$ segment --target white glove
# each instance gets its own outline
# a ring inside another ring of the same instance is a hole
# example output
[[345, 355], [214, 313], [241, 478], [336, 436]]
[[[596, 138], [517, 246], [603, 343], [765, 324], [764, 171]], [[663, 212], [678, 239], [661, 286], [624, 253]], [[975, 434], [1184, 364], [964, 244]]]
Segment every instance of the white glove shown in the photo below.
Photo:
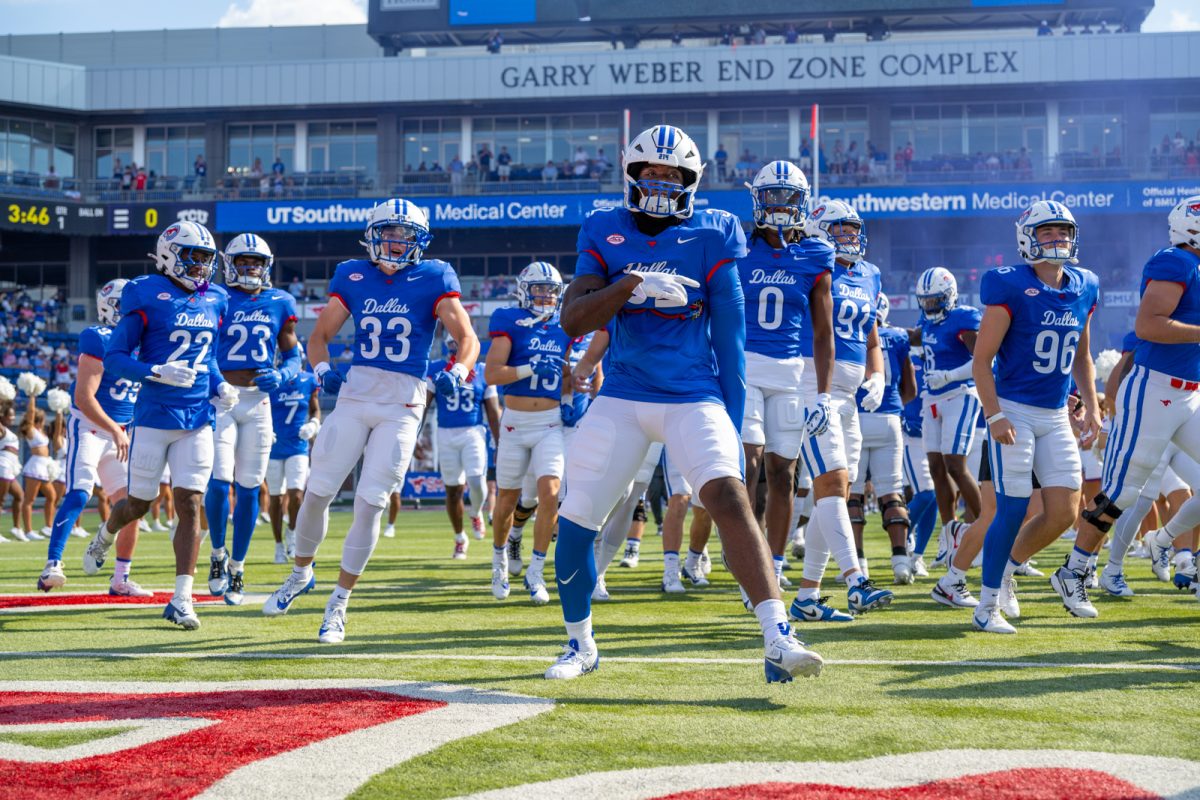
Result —
[[808, 436], [813, 437], [819, 436], [827, 431], [832, 414], [831, 403], [831, 397], [829, 393], [817, 394], [814, 405], [806, 410], [806, 432]]
[[218, 411], [226, 413], [230, 412], [237, 404], [239, 397], [239, 392], [237, 388], [226, 382], [222, 382], [217, 386], [216, 393], [211, 400]]
[[15, 399], [16, 395], [16, 389], [10, 381], [5, 377], [0, 375], [0, 401], [11, 401]]
[[937, 390], [942, 388], [950, 382], [949, 372], [945, 370], [933, 370], [924, 372], [924, 379], [928, 388], [932, 390]]
[[861, 402], [862, 408], [868, 412], [876, 412], [881, 405], [885, 389], [884, 376], [880, 373], [876, 372], [871, 374], [869, 378], [860, 386], [865, 389], [866, 393]]
[[47, 392], [47, 404], [49, 409], [56, 414], [66, 411], [70, 406], [71, 401], [70, 396], [67, 392], [60, 389], [52, 389]]
[[186, 360], [178, 360], [151, 367], [149, 380], [181, 388], [190, 388], [194, 383], [197, 375], [197, 371], [188, 366]]
[[647, 299], [653, 299], [655, 308], [676, 308], [688, 305], [686, 287], [699, 288], [700, 284], [694, 280], [677, 274], [656, 272], [644, 272], [636, 270], [628, 270], [626, 274], [637, 275], [643, 279], [634, 291], [630, 300], [636, 304], [644, 303]]
[[18, 375], [17, 382], [17, 387], [29, 397], [34, 397], [39, 396], [46, 390], [46, 381], [32, 373], [28, 372], [23, 372]]
[[319, 419], [311, 419], [300, 427], [298, 434], [301, 439], [306, 440], [311, 440], [317, 435], [321, 427], [321, 423]]

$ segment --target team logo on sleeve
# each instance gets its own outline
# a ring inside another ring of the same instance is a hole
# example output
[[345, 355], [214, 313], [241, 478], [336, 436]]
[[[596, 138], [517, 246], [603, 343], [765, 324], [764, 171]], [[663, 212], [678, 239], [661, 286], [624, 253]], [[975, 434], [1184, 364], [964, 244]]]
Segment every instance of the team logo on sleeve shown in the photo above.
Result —
[[170, 293], [166, 292], [162, 292], [157, 295], [157, 299], [166, 301], [171, 299]]
[[361, 281], [365, 276], [361, 273], [353, 273], [348, 276], [349, 280], [354, 281]]
[[1030, 287], [1025, 290], [1025, 294], [1031, 297], [1037, 296], [1041, 292], [1036, 288]]
[[625, 243], [625, 237], [620, 234], [614, 233], [606, 237], [606, 241], [610, 244], [614, 245], [619, 245]]

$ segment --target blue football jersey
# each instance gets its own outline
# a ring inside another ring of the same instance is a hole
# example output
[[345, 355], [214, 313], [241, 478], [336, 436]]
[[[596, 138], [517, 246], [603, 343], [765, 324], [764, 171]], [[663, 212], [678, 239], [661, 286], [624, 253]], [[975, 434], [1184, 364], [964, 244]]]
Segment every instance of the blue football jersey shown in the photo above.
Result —
[[279, 333], [287, 322], [296, 320], [297, 312], [294, 298], [286, 291], [269, 287], [254, 295], [233, 287], [228, 289], [229, 305], [218, 339], [218, 362], [222, 371], [273, 367], [275, 360]]
[[[453, 396], [447, 398], [435, 392], [435, 400], [437, 408], [437, 422], [439, 428], [457, 428], [478, 426], [484, 424], [484, 397], [487, 385], [484, 379], [482, 365], [470, 375], [470, 379], [463, 386], [459, 387]], [[446, 369], [448, 361], [443, 359], [431, 363], [427, 377], [431, 378]]]
[[309, 442], [299, 437], [299, 429], [309, 421], [309, 404], [312, 393], [319, 386], [316, 377], [312, 372], [301, 372], [293, 379], [283, 384], [274, 392], [270, 393], [271, 412], [275, 439], [270, 452], [270, 459], [285, 459], [295, 455], [306, 455], [309, 451]]
[[[868, 334], [876, 325], [876, 302], [881, 289], [881, 276], [877, 266], [865, 261], [861, 261], [849, 267], [837, 263], [833, 270], [831, 287], [836, 360], [865, 366]], [[810, 319], [806, 318], [801, 334], [801, 354], [806, 357], [813, 357], [813, 332]]]
[[[939, 322], [933, 322], [923, 317], [920, 326], [922, 341], [922, 354], [925, 371], [954, 370], [972, 359], [972, 353], [967, 348], [962, 339], [964, 332], [978, 331], [981, 320], [981, 312], [972, 306], [956, 306]], [[930, 396], [940, 396], [964, 386], [974, 387], [973, 377], [960, 381], [952, 382], [937, 390], [927, 389]]]
[[[572, 369], [579, 363], [593, 340], [595, 332], [591, 332], [583, 336], [572, 339], [569, 344], [567, 360]], [[577, 418], [581, 418], [586, 411], [592, 400], [592, 396], [586, 392], [573, 392], [571, 396], [572, 402]], [[578, 422], [564, 423], [564, 427], [574, 427]]]
[[[105, 358], [106, 373], [113, 370], [114, 377], [143, 381], [134, 410], [133, 425], [168, 430], [193, 430], [212, 423], [215, 407], [208, 401], [221, 378], [216, 356], [216, 336], [226, 309], [227, 295], [221, 287], [211, 286], [204, 292], [187, 292], [165, 276], [155, 273], [137, 277], [126, 284], [121, 298], [122, 318], [109, 340]], [[183, 360], [200, 374], [190, 388], [181, 388], [146, 379], [150, 366]]]
[[985, 272], [981, 283], [980, 298], [984, 305], [1004, 307], [1012, 319], [992, 365], [998, 397], [1016, 402], [1051, 409], [1061, 408], [1065, 403], [1071, 381], [1071, 371], [1081, 334], [1098, 301], [1099, 281], [1092, 271], [1064, 264], [1062, 288], [1056, 290], [1042, 282], [1031, 265], [1000, 267]]
[[[885, 388], [882, 403], [875, 413], [899, 415], [903, 407], [900, 390], [904, 363], [909, 360], [911, 350], [907, 330], [886, 326], [878, 328], [878, 335], [882, 351], [884, 366]], [[866, 390], [859, 388], [856, 397], [860, 411], [865, 411], [862, 406], [862, 401], [866, 394]]]
[[1137, 337], [1134, 331], [1131, 330], [1123, 337], [1121, 349], [1122, 354], [1134, 352], [1142, 340]]
[[741, 285], [735, 262], [746, 255], [745, 236], [738, 218], [726, 212], [712, 209], [698, 211], [690, 218], [655, 235], [642, 234], [631, 212], [625, 209], [600, 208], [590, 213], [579, 230], [576, 276], [597, 275], [610, 284], [621, 280], [627, 270], [677, 274], [698, 281], [699, 288], [686, 288], [689, 304], [681, 308], [655, 309], [653, 300], [626, 303], [614, 318], [601, 395], [657, 403], [676, 403], [708, 400], [723, 403], [710, 331], [710, 306], [717, 302], [733, 302], [744, 308]]
[[818, 238], [808, 238], [783, 250], [776, 250], [763, 239], [753, 238], [747, 256], [738, 262], [738, 270], [746, 303], [746, 350], [777, 359], [793, 358], [801, 355], [801, 331], [808, 316], [810, 295], [814, 284], [825, 274], [835, 269], [833, 248]]
[[415, 376], [423, 380], [428, 370], [429, 354], [437, 321], [437, 306], [444, 298], [461, 296], [459, 280], [452, 267], [444, 261], [426, 259], [389, 277], [368, 260], [356, 259], [339, 263], [329, 286], [328, 296], [337, 298], [350, 312], [354, 321], [355, 335], [352, 365], [372, 367]]
[[518, 323], [537, 317], [534, 312], [516, 307], [504, 307], [496, 310], [491, 317], [489, 332], [492, 338], [503, 336], [511, 341], [511, 349], [507, 363], [511, 366], [536, 363], [546, 359], [554, 361], [560, 369], [549, 377], [542, 377], [535, 373], [528, 378], [509, 383], [503, 387], [505, 395], [560, 399], [562, 394], [562, 370], [571, 340], [562, 329], [557, 316], [534, 325], [526, 325]]
[[[142, 383], [118, 376], [105, 369], [96, 393], [96, 399], [106, 414], [115, 422], [121, 425], [126, 425], [133, 419], [135, 403]], [[87, 357], [103, 362], [106, 351], [114, 329], [106, 326], [93, 326], [83, 330], [80, 334], [79, 341], [80, 359]], [[76, 381], [73, 380], [70, 387], [71, 408], [78, 411], [75, 401]]]
[[[1170, 318], [1189, 325], [1200, 325], [1200, 257], [1176, 247], [1159, 250], [1146, 264], [1143, 270], [1141, 290], [1143, 294], [1149, 281], [1166, 281], [1180, 284], [1184, 291]], [[1134, 363], [1168, 375], [1190, 381], [1200, 380], [1200, 346], [1194, 343], [1166, 344], [1141, 340], [1135, 350]]]
[[910, 359], [913, 365], [918, 392], [916, 397], [903, 406], [901, 417], [902, 429], [906, 436], [921, 437], [923, 427], [923, 400], [922, 396], [923, 378], [923, 359], [919, 351], [915, 349], [910, 349]]

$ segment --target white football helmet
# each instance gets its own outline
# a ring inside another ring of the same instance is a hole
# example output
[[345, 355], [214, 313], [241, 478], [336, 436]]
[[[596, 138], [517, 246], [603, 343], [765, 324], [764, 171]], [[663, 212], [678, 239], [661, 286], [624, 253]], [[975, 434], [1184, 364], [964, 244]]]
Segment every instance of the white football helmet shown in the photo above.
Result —
[[213, 277], [217, 252], [215, 242], [212, 235], [204, 225], [190, 221], [181, 221], [170, 224], [158, 237], [156, 252], [148, 254], [154, 261], [158, 271], [193, 291], [205, 290]]
[[890, 311], [890, 299], [885, 293], [881, 292], [877, 295], [876, 310], [877, 325], [881, 327], [886, 326]]
[[420, 207], [404, 199], [394, 198], [378, 204], [371, 210], [362, 244], [367, 250], [370, 260], [378, 266], [387, 265], [394, 271], [420, 262], [426, 250], [432, 241], [427, 215]]
[[[868, 242], [864, 221], [850, 204], [840, 200], [830, 200], [813, 211], [804, 224], [805, 236], [811, 238], [819, 238], [832, 246], [837, 256], [852, 263], [859, 261], [865, 256]], [[844, 229], [846, 225], [857, 225], [858, 231]]]
[[956, 277], [945, 267], [934, 267], [924, 271], [918, 279], [916, 293], [919, 305], [925, 318], [933, 322], [941, 322], [956, 305], [958, 296]]
[[1172, 246], [1183, 245], [1200, 248], [1200, 195], [1194, 195], [1179, 202], [1168, 215], [1170, 241]]
[[[1070, 210], [1064, 204], [1054, 201], [1042, 200], [1034, 203], [1022, 213], [1015, 224], [1019, 255], [1029, 264], [1044, 261], [1055, 263], [1077, 263], [1078, 237], [1078, 226]], [[1036, 229], [1047, 224], [1065, 224], [1071, 226], [1072, 232], [1069, 239], [1038, 243]]]
[[518, 306], [539, 315], [548, 316], [557, 311], [563, 290], [563, 282], [559, 271], [551, 264], [539, 261], [530, 264], [524, 268], [518, 276], [516, 293]]
[[[694, 141], [678, 128], [668, 125], [658, 125], [644, 131], [632, 140], [623, 153], [623, 161], [625, 188], [624, 204], [627, 209], [660, 218], [676, 217], [684, 219], [691, 217], [695, 195], [704, 169], [704, 163]], [[657, 164], [678, 168], [682, 174], [682, 184], [656, 180], [638, 180], [642, 169], [646, 164]]]
[[[222, 254], [225, 284], [231, 287], [235, 286], [253, 292], [270, 286], [270, 275], [273, 262], [273, 254], [269, 246], [261, 237], [251, 233], [244, 233], [233, 238], [226, 246]], [[261, 266], [255, 265], [239, 267], [234, 264], [239, 256], [255, 257], [262, 261]]]
[[809, 183], [800, 168], [788, 161], [778, 160], [765, 165], [757, 174], [752, 183], [745, 184], [752, 194], [753, 218], [756, 226], [790, 230], [802, 229], [808, 209]]
[[118, 278], [108, 282], [97, 292], [97, 314], [100, 324], [111, 327], [116, 326], [121, 319], [120, 300], [125, 286], [129, 281]]

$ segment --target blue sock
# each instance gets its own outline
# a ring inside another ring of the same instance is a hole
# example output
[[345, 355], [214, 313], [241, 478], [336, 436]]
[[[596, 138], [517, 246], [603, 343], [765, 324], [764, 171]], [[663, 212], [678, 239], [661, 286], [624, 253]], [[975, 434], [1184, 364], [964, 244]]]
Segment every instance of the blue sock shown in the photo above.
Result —
[[591, 597], [597, 581], [597, 574], [593, 547], [598, 531], [588, 529], [560, 515], [559, 520], [559, 532], [555, 549], [555, 573], [565, 621], [569, 623], [583, 621], [590, 616]]
[[225, 547], [227, 522], [229, 507], [229, 498], [230, 482], [211, 479], [205, 495], [205, 510], [209, 524], [211, 545], [213, 549], [220, 549]]
[[49, 543], [47, 560], [61, 561], [67, 541], [77, 521], [89, 498], [89, 493], [83, 490], [74, 490], [67, 493], [57, 509]]
[[996, 493], [997, 508], [995, 516], [987, 530], [983, 550], [982, 575], [982, 586], [998, 590], [1001, 586], [1004, 570], [1009, 561], [1012, 548], [1026, 514], [1030, 501], [1029, 497], [1013, 497]]
[[914, 527], [914, 553], [920, 556], [924, 553], [936, 522], [936, 498], [933, 490], [925, 490], [914, 495], [908, 506], [909, 515]]
[[233, 542], [231, 556], [232, 561], [241, 562], [245, 561], [258, 518], [259, 512], [259, 486], [246, 488], [239, 484], [236, 488], [236, 505], [234, 510], [233, 527]]

